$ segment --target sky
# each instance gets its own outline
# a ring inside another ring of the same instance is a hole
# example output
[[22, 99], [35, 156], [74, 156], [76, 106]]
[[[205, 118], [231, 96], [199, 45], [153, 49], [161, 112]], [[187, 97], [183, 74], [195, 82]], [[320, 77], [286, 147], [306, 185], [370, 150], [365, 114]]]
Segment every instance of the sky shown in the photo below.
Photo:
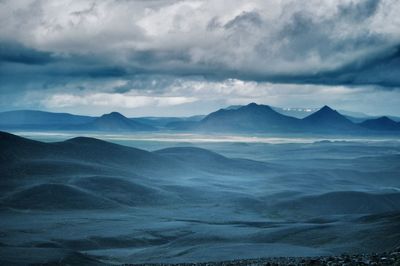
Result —
[[30, 109], [93, 115], [117, 111], [129, 116], [187, 116], [208, 113], [227, 106], [253, 102], [283, 107], [303, 107], [314, 108], [328, 105], [336, 109], [361, 112], [374, 115], [400, 115], [400, 1], [396, 0], [264, 0], [256, 1], [218, 0], [202, 1], [186, 0], [106, 0], [102, 1], [76, 0], [0, 0], [0, 111], [23, 109]]

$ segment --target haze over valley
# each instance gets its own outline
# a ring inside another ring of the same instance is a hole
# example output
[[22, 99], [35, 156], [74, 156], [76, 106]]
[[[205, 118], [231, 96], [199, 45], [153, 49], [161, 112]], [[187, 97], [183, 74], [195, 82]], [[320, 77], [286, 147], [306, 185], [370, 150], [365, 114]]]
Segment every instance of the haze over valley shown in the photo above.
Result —
[[[313, 256], [386, 251], [397, 247], [400, 234], [398, 227], [400, 216], [400, 144], [398, 140], [316, 141], [287, 141], [274, 144], [263, 141], [211, 141], [186, 138], [185, 142], [144, 139], [124, 140], [124, 146], [88, 137], [78, 137], [50, 143], [51, 136], [62, 139], [69, 136], [38, 134], [34, 137], [48, 141], [39, 142], [3, 132], [0, 136], [1, 202], [1, 263], [39, 263], [60, 261], [76, 264], [109, 264], [157, 262], [170, 263], [213, 261], [246, 258], [288, 256]], [[139, 145], [142, 149], [132, 148]]]
[[399, 265], [400, 258], [400, 0], [342, 0], [338, 1], [298, 0], [263, 1], [217, 0], [102, 0], [0, 0], [0, 265], [194, 265], [198, 266], [229, 265]]

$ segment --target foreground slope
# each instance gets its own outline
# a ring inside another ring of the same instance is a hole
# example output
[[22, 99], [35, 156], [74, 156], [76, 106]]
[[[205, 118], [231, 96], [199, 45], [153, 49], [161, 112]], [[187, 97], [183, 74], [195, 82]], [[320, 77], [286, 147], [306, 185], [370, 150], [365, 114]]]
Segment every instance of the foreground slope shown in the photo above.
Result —
[[[47, 143], [30, 140], [7, 133], [0, 132], [0, 215], [0, 263], [47, 263], [68, 262], [101, 264], [156, 263], [183, 263], [288, 256], [316, 256], [349, 253], [381, 252], [395, 249], [400, 238], [399, 221], [400, 192], [399, 166], [400, 146], [397, 141], [349, 142], [345, 141], [274, 145], [258, 143], [206, 143], [196, 146], [162, 148], [153, 152], [122, 146], [91, 138], [80, 137], [61, 142]], [[153, 142], [151, 148], [158, 147]]]
[[153, 153], [135, 148], [123, 146], [92, 138], [82, 137], [78, 137], [61, 142], [47, 143], [27, 139], [11, 134], [4, 132], [0, 132], [0, 147], [1, 149], [0, 162], [8, 162], [26, 160], [59, 160], [87, 162], [109, 165], [117, 164], [118, 165], [125, 165], [142, 169], [156, 167], [162, 167], [168, 165], [174, 166], [174, 163], [163, 157]]
[[[113, 202], [116, 207], [120, 204], [128, 206], [159, 204], [178, 201], [181, 193], [187, 193], [179, 187], [186, 182], [202, 182], [206, 184], [206, 180], [218, 179], [217, 174], [236, 176], [243, 174], [258, 176], [254, 172], [255, 168], [265, 172], [270, 172], [270, 164], [246, 160], [231, 159], [203, 149], [195, 148], [183, 148], [169, 149], [152, 152], [115, 144], [92, 138], [78, 137], [61, 142], [45, 143], [24, 138], [4, 132], [0, 132], [0, 169], [2, 170], [1, 189], [4, 194], [3, 205], [15, 208], [32, 209], [54, 209], [58, 202], [66, 204], [62, 209], [70, 209], [79, 205], [73, 198], [78, 198], [82, 200], [82, 208], [96, 207], [95, 200], [99, 202], [98, 206], [113, 206], [107, 203]], [[198, 194], [197, 198], [202, 200], [203, 194]], [[56, 197], [52, 198], [53, 193]]]

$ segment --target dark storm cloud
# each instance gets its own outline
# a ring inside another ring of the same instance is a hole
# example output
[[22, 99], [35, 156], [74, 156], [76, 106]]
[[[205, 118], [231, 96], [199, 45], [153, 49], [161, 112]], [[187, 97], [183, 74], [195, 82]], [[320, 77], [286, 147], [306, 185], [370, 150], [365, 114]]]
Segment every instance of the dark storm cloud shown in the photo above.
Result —
[[[241, 78], [246, 80], [267, 81], [282, 83], [309, 84], [342, 85], [360, 86], [367, 85], [375, 85], [382, 89], [400, 89], [400, 45], [389, 48], [381, 53], [373, 56], [370, 55], [351, 61], [347, 64], [332, 70], [304, 74], [274, 75], [253, 75], [252, 73], [242, 74]], [[357, 46], [355, 41], [352, 45]], [[323, 51], [319, 54], [323, 55]]]
[[[384, 88], [392, 89], [400, 86], [400, 59], [399, 46], [393, 48], [373, 58], [361, 58], [335, 70], [308, 74], [298, 74], [294, 73], [281, 75], [277, 74], [271, 75], [267, 73], [255, 73], [251, 71], [237, 71], [207, 64], [191, 65], [189, 55], [164, 52], [147, 51], [130, 55], [130, 64], [124, 65], [113, 65], [95, 56], [71, 56], [67, 58], [58, 57], [46, 52], [42, 52], [27, 48], [15, 43], [11, 45], [0, 45], [1, 76], [4, 82], [7, 75], [8, 86], [13, 84], [15, 78], [15, 83], [23, 83], [22, 76], [30, 81], [39, 79], [48, 80], [88, 77], [98, 79], [117, 77], [136, 79], [134, 88], [148, 88], [148, 82], [158, 75], [171, 75], [172, 78], [178, 76], [203, 76], [212, 80], [222, 80], [228, 78], [236, 78], [244, 80], [267, 81], [282, 83], [299, 83], [339, 85], [378, 85]], [[120, 87], [115, 91], [122, 92], [130, 89]], [[140, 82], [135, 76], [140, 75]]]
[[[191, 84], [201, 91], [206, 87], [198, 84], [213, 84], [222, 95], [232, 84], [231, 79], [245, 81], [245, 86], [253, 86], [253, 82], [295, 85], [345, 86], [350, 88], [364, 86], [384, 91], [397, 90], [400, 86], [400, 65], [399, 61], [400, 33], [400, 2], [396, 0], [297, 1], [293, 0], [275, 1], [197, 1], [193, 0], [177, 1], [91, 1], [66, 1], [29, 0], [25, 1], [0, 1], [0, 90], [3, 96], [2, 105], [11, 101], [7, 95], [20, 97], [29, 93], [42, 93], [39, 98], [52, 93], [71, 93], [78, 92], [127, 94], [136, 91], [151, 94], [162, 94], [164, 89], [175, 96], [182, 96], [173, 89]], [[185, 89], [186, 97], [191, 98], [189, 90]]]
[[361, 1], [356, 3], [352, 2], [351, 2], [347, 4], [338, 5], [340, 17], [341, 16], [348, 19], [358, 21], [364, 20], [373, 15], [374, 15], [378, 8], [381, 1], [382, 0], [364, 0], [366, 1]]
[[[400, 46], [396, 46], [385, 53], [374, 58], [367, 58], [363, 61], [355, 61], [341, 68], [326, 72], [307, 75], [283, 76], [278, 76], [268, 77], [271, 81], [279, 83], [312, 84], [339, 85], [355, 86], [370, 85], [375, 85], [382, 89], [398, 89], [400, 86]], [[265, 80], [263, 77], [252, 77], [260, 81]]]
[[88, 77], [97, 78], [126, 76], [128, 73], [124, 66], [110, 64], [96, 55], [87, 55], [81, 56], [77, 55], [61, 56], [48, 52], [43, 52], [28, 48], [18, 43], [10, 43], [4, 42], [0, 44], [0, 63], [2, 68], [0, 74], [0, 76], [18, 75], [25, 76], [35, 75], [41, 77], [52, 77], [56, 76], [61, 77]]
[[50, 63], [55, 61], [55, 59], [50, 52], [44, 52], [33, 49], [16, 42], [7, 42], [3, 41], [5, 42], [0, 42], [0, 64], [5, 62], [32, 65], [42, 65]]
[[356, 85], [360, 84], [367, 85], [371, 84], [378, 85], [383, 87], [392, 88], [398, 88], [400, 85], [400, 45], [395, 48], [393, 53], [379, 57], [361, 66], [352, 66], [343, 69], [336, 75], [337, 83], [346, 84]]
[[254, 26], [258, 27], [262, 25], [263, 22], [261, 17], [259, 13], [254, 11], [252, 12], [244, 12], [228, 22], [223, 26], [227, 29], [235, 27], [239, 27], [244, 25], [247, 26]]

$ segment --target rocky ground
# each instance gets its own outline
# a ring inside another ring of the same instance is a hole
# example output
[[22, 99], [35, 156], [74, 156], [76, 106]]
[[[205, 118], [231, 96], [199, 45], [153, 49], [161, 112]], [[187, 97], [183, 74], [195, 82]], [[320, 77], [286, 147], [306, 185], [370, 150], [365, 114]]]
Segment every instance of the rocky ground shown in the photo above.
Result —
[[[291, 257], [271, 258], [249, 259], [216, 262], [196, 263], [191, 263], [173, 264], [175, 266], [228, 266], [246, 265], [257, 266], [261, 265], [268, 266], [293, 265], [326, 265], [330, 266], [343, 265], [351, 266], [356, 265], [400, 265], [400, 247], [393, 251], [374, 254], [343, 255], [338, 256], [318, 257]], [[171, 264], [142, 264], [146, 266], [166, 266]]]

